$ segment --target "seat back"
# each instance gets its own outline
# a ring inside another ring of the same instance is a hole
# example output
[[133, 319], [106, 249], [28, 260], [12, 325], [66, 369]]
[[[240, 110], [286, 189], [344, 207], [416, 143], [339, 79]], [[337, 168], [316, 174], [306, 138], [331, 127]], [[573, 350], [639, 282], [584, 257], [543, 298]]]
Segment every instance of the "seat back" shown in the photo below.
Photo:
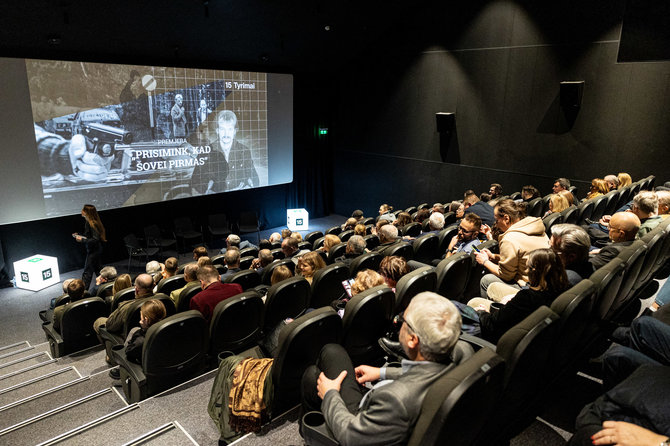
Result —
[[667, 254], [662, 252], [665, 242], [665, 235], [663, 231], [663, 227], [657, 228], [645, 235], [642, 240], [647, 246], [647, 255], [640, 271], [639, 277], [636, 283], [638, 289], [653, 278], [653, 276], [656, 270], [657, 260], [659, 256], [664, 256]]
[[413, 246], [414, 253], [413, 254], [413, 259], [420, 262], [430, 264], [431, 261], [439, 256], [438, 250], [439, 246], [439, 238], [436, 234], [432, 233], [430, 234], [426, 234], [419, 237], [414, 241]]
[[346, 251], [346, 249], [347, 243], [340, 243], [331, 247], [327, 254], [328, 263], [331, 264], [335, 261], [335, 259], [344, 255]]
[[623, 277], [614, 306], [617, 310], [621, 305], [625, 305], [631, 296], [634, 287], [638, 279], [648, 251], [646, 244], [640, 240], [636, 240], [634, 243], [622, 250], [617, 257], [624, 263], [624, 268]]
[[315, 239], [312, 245], [312, 249], [315, 250], [319, 249], [320, 248], [324, 245], [325, 240], [325, 236]]
[[417, 237], [421, 234], [422, 228], [422, 224], [417, 222], [413, 222], [408, 224], [403, 227], [401, 232], [403, 236]]
[[272, 255], [275, 260], [284, 259], [285, 257], [285, 255], [281, 248], [276, 248], [271, 250]]
[[324, 234], [320, 231], [315, 231], [308, 233], [303, 239], [308, 242], [310, 242], [313, 246], [315, 241], [315, 240], [319, 238], [324, 237]]
[[265, 314], [263, 326], [265, 333], [269, 333], [282, 320], [288, 318], [296, 318], [303, 314], [309, 305], [311, 289], [309, 282], [300, 276], [286, 279], [270, 287], [267, 292], [265, 303]]
[[189, 283], [180, 293], [177, 305], [176, 312], [179, 313], [190, 310], [190, 302], [192, 298], [202, 290], [201, 285], [199, 281], [195, 281]]
[[257, 257], [258, 257], [259, 249], [255, 247], [249, 247], [242, 249], [239, 251], [240, 257], [250, 256]]
[[438, 253], [438, 257], [443, 255], [446, 251], [450, 242], [458, 233], [458, 225], [453, 225], [446, 228], [446, 224], [444, 229], [438, 233], [439, 240]]
[[71, 351], [73, 346], [79, 346], [94, 345], [97, 341], [96, 335], [93, 329], [93, 323], [96, 319], [107, 315], [107, 307], [104, 301], [98, 297], [91, 297], [76, 301], [66, 306], [62, 316], [60, 334], [66, 344], [72, 344], [67, 346], [66, 350]]
[[579, 211], [578, 223], [576, 224], [581, 225], [586, 224], [586, 219], [591, 219], [593, 214], [594, 206], [594, 201], [590, 200], [580, 204], [578, 207]]
[[413, 206], [411, 206], [405, 209], [406, 214], [407, 213], [412, 214], [416, 212], [417, 212], [417, 207]]
[[621, 193], [618, 189], [617, 190], [611, 191], [605, 195], [606, 199], [606, 203], [604, 213], [604, 215], [613, 215], [618, 208], [617, 206]]
[[589, 279], [597, 286], [597, 294], [594, 306], [595, 316], [606, 321], [608, 315], [614, 304], [623, 278], [624, 264], [620, 258], [614, 258], [604, 266], [594, 272]]
[[99, 286], [97, 291], [96, 296], [104, 299], [106, 297], [112, 296], [114, 282], [112, 281], [110, 282], [106, 282], [102, 284]]
[[342, 242], [346, 242], [348, 241], [350, 237], [354, 235], [354, 231], [350, 229], [349, 230], [345, 230], [343, 231], [338, 235], [341, 241]]
[[551, 227], [556, 224], [559, 224], [563, 222], [563, 215], [560, 213], [551, 213], [543, 218], [543, 223], [545, 226], [545, 231], [548, 237], [551, 237]]
[[472, 257], [468, 253], [460, 252], [442, 260], [435, 269], [436, 273], [436, 281], [435, 292], [449, 299], [453, 300], [462, 301], [466, 287], [468, 283], [472, 269], [473, 263]]
[[325, 233], [327, 236], [328, 234], [339, 235], [342, 231], [342, 230], [340, 226], [334, 226], [332, 227], [327, 229]]
[[382, 251], [382, 255], [387, 256], [396, 256], [403, 257], [407, 261], [412, 260], [413, 256], [413, 249], [412, 245], [406, 242], [400, 242], [390, 246]]
[[284, 266], [288, 267], [293, 274], [295, 271], [295, 264], [291, 258], [287, 259], [283, 258], [275, 260], [265, 267], [263, 270], [261, 278], [261, 282], [266, 285], [271, 285], [271, 280], [272, 274], [275, 268], [279, 266]]
[[427, 203], [422, 203], [418, 205], [417, 206], [417, 210], [428, 209], [430, 209], [430, 205]]
[[240, 259], [240, 263], [239, 261], [240, 269], [243, 270], [248, 270], [256, 257], [250, 256], [246, 256], [241, 258]]
[[578, 207], [573, 205], [561, 212], [561, 213], [563, 217], [563, 223], [576, 224], [578, 223], [579, 217], [579, 209]]
[[350, 277], [355, 277], [358, 272], [366, 269], [370, 269], [375, 271], [379, 271], [379, 266], [383, 258], [382, 254], [375, 252], [369, 252], [360, 255], [353, 260], [350, 265]]
[[363, 237], [366, 243], [366, 246], [368, 250], [372, 250], [379, 246], [380, 242], [378, 236], [375, 234], [369, 234]]
[[228, 351], [239, 353], [251, 347], [261, 336], [264, 305], [260, 294], [254, 290], [250, 290], [219, 302], [214, 309], [209, 329], [209, 356], [214, 361], [221, 352]]
[[433, 267], [426, 266], [413, 271], [405, 275], [399, 279], [396, 285], [395, 298], [395, 313], [400, 313], [407, 307], [412, 298], [421, 292], [426, 291], [434, 291], [436, 284], [437, 276]]
[[395, 296], [392, 290], [386, 285], [379, 285], [364, 291], [354, 296], [347, 302], [342, 321], [343, 330], [342, 335], [342, 345], [348, 353], [355, 366], [363, 364], [372, 365], [383, 363], [384, 353], [378, 345], [377, 340], [385, 335], [391, 324], [395, 302]]
[[232, 283], [239, 284], [244, 291], [257, 286], [261, 284], [261, 276], [254, 270], [248, 270], [243, 270], [226, 277], [224, 280], [224, 283]]
[[408, 442], [408, 446], [434, 446], [447, 445], [464, 446], [471, 445], [488, 420], [491, 409], [501, 393], [505, 366], [503, 359], [490, 349], [485, 347], [476, 352], [472, 357], [451, 370], [431, 385], [423, 401], [420, 414]]
[[339, 263], [335, 263], [319, 270], [314, 274], [311, 287], [311, 297], [310, 308], [318, 308], [329, 305], [332, 301], [340, 297], [344, 293], [344, 289], [342, 285], [342, 281], [349, 279], [349, 268], [343, 264]]
[[543, 206], [544, 206], [542, 197], [538, 197], [528, 202], [526, 213], [529, 216], [538, 217], [542, 217]]
[[456, 223], [457, 219], [455, 212], [445, 212], [444, 215], [444, 226], [445, 228], [455, 223]]
[[314, 364], [322, 347], [329, 343], [340, 343], [342, 328], [342, 321], [338, 314], [330, 307], [317, 309], [298, 318], [289, 324], [283, 327], [279, 335], [278, 348], [278, 353], [272, 368], [272, 380], [274, 387], [274, 393], [272, 415], [278, 415], [285, 409], [293, 406], [299, 403], [301, 378], [307, 367]]
[[135, 288], [131, 286], [131, 287], [126, 288], [119, 291], [113, 296], [111, 304], [110, 313], [117, 309], [120, 303], [126, 301], [131, 300], [135, 298]]
[[168, 295], [175, 290], [184, 287], [187, 283], [185, 279], [183, 274], [177, 274], [177, 275], [163, 279], [161, 279], [157, 285], [156, 292], [163, 293]]
[[604, 194], [603, 196], [599, 196], [593, 199], [594, 205], [593, 211], [591, 217], [592, 220], [599, 220], [605, 213], [608, 200]]

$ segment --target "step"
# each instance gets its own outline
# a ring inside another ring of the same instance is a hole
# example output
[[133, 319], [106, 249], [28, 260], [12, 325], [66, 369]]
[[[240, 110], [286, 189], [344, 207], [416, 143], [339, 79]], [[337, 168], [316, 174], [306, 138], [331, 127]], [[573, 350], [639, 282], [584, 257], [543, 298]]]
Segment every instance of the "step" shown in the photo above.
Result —
[[133, 441], [123, 445], [126, 446], [134, 446], [138, 445], [149, 446], [181, 446], [190, 444], [197, 445], [197, 443], [188, 435], [181, 428], [176, 422], [170, 422], [142, 435]]
[[[0, 443], [16, 446], [25, 445], [34, 445], [48, 440], [59, 434], [69, 431], [83, 424], [96, 419], [125, 406], [125, 404], [112, 389], [108, 388], [92, 394], [87, 395], [85, 400], [77, 401], [76, 405], [69, 407], [63, 405], [53, 408], [51, 413], [45, 413], [43, 417], [26, 420], [27, 424], [10, 431], [0, 431]], [[101, 443], [98, 438], [97, 444]]]
[[35, 353], [36, 351], [34, 347], [29, 345], [26, 343], [17, 343], [15, 348], [0, 351], [0, 365], [13, 361], [21, 356], [25, 356], [31, 353]]
[[11, 406], [12, 407], [5, 406], [4, 410], [0, 407], [0, 430], [53, 409], [71, 401], [77, 400], [102, 389], [109, 388], [112, 382], [110, 378], [105, 373], [91, 376], [75, 381], [71, 385], [51, 391], [47, 391], [36, 398], [30, 399]]
[[19, 349], [30, 346], [30, 343], [26, 341], [22, 341], [20, 342], [15, 343], [1, 347], [0, 348], [0, 355]]
[[52, 358], [45, 352], [24, 352], [27, 354], [21, 354], [14, 358], [0, 365], [0, 381], [5, 376], [11, 373], [42, 362], [48, 361]]
[[57, 370], [6, 388], [0, 389], [0, 407], [38, 393], [77, 379], [81, 377], [73, 367], [64, 367]]
[[58, 364], [56, 360], [50, 360], [34, 364], [20, 370], [17, 370], [8, 374], [0, 374], [0, 389], [5, 389], [32, 379], [49, 373], [64, 367], [64, 366]]

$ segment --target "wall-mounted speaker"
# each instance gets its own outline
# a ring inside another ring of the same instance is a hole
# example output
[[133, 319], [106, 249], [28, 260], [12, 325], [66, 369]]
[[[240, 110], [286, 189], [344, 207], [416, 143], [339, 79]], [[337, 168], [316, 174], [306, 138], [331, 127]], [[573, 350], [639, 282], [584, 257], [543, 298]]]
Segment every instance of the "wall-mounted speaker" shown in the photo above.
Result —
[[584, 81], [560, 81], [560, 105], [564, 108], [580, 108], [581, 106], [584, 88]]
[[449, 133], [454, 131], [455, 127], [455, 113], [442, 112], [438, 112], [436, 115], [437, 131], [440, 133]]

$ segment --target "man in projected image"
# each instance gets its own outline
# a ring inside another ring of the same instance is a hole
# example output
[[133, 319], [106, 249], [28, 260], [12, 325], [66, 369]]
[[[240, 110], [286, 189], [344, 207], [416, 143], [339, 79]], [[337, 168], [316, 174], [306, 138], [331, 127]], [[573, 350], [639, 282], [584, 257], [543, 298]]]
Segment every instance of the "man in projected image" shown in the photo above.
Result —
[[211, 144], [211, 152], [200, 154], [199, 160], [206, 158], [202, 164], [198, 164], [194, 169], [191, 180], [192, 188], [201, 194], [207, 194], [259, 186], [259, 178], [253, 162], [250, 149], [235, 139], [237, 131], [237, 117], [233, 111], [223, 110], [217, 116], [217, 126], [216, 131], [219, 138]]
[[183, 96], [180, 94], [175, 94], [175, 103], [171, 110], [171, 115], [173, 123], [173, 138], [182, 138], [186, 137], [186, 121], [185, 108], [183, 105]]

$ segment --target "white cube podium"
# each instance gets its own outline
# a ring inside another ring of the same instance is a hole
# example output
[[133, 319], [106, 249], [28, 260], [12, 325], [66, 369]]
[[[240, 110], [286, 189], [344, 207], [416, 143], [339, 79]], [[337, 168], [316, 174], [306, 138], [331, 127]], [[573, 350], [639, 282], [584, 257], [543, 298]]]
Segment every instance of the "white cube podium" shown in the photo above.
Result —
[[307, 211], [303, 208], [297, 209], [287, 209], [287, 227], [292, 231], [307, 230], [309, 225], [309, 215]]
[[16, 287], [30, 290], [37, 291], [60, 282], [58, 264], [57, 258], [38, 254], [36, 254], [30, 257], [14, 262], [14, 268]]

